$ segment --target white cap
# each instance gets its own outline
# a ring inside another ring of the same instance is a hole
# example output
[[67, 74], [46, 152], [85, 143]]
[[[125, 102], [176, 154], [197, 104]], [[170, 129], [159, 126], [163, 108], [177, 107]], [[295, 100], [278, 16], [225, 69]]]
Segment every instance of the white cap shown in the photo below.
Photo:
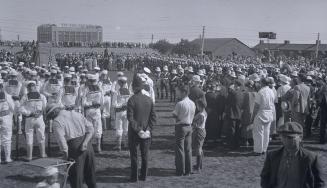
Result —
[[195, 75], [192, 77], [192, 81], [197, 82], [201, 82], [201, 79], [199, 75]]
[[127, 77], [123, 76], [118, 79], [118, 80], [126, 82], [127, 81]]
[[106, 70], [104, 70], [100, 73], [106, 75], [108, 74], [108, 71]]
[[152, 73], [151, 72], [151, 70], [149, 68], [145, 67], [144, 68], [144, 72], [148, 74]]
[[70, 67], [69, 70], [69, 71], [74, 72], [75, 72], [75, 68], [74, 67]]
[[95, 70], [99, 71], [101, 69], [98, 67], [94, 67], [94, 71]]
[[117, 76], [123, 76], [125, 74], [123, 72], [119, 71], [118, 73], [117, 71]]

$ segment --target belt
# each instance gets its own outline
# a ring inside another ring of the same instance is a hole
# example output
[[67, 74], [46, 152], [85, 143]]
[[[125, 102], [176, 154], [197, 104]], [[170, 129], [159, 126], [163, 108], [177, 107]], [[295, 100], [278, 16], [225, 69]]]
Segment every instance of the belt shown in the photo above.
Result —
[[19, 101], [19, 96], [12, 96], [12, 99], [15, 101]]
[[85, 106], [84, 109], [85, 110], [93, 109], [97, 109], [100, 108], [101, 105], [100, 104], [96, 104], [96, 105]]
[[38, 111], [36, 112], [35, 112], [32, 114], [28, 116], [25, 117], [27, 118], [38, 118], [42, 115], [42, 111]]
[[75, 108], [75, 106], [67, 106], [66, 105], [65, 110], [70, 111], [74, 110]]
[[10, 114], [10, 110], [5, 110], [0, 112], [0, 117], [3, 117]]
[[115, 111], [118, 112], [126, 111], [127, 110], [127, 106], [123, 106], [119, 108], [115, 108]]
[[179, 126], [183, 126], [181, 127], [187, 126], [191, 126], [191, 124], [176, 124]]

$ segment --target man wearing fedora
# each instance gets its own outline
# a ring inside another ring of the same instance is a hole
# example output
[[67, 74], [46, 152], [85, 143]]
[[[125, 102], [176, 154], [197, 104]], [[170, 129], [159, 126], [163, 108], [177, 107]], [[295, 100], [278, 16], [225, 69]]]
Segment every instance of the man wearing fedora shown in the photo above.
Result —
[[316, 154], [307, 150], [302, 147], [301, 143], [303, 132], [303, 128], [299, 123], [295, 122], [288, 122], [278, 128], [278, 132], [281, 136], [283, 147], [277, 150], [272, 151], [267, 154], [263, 169], [261, 173], [261, 187], [266, 188], [277, 188], [281, 187], [286, 188], [321, 188], [325, 186], [324, 180], [322, 178], [322, 167], [319, 162], [319, 159]]

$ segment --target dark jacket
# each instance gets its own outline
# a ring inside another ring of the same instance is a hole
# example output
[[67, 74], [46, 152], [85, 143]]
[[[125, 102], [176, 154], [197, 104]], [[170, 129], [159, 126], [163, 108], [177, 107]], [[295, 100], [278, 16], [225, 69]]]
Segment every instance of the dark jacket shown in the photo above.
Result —
[[[322, 178], [322, 167], [319, 162], [317, 155], [301, 147], [299, 151], [300, 163], [300, 176], [298, 180], [302, 182], [300, 188], [323, 188], [325, 184]], [[268, 153], [265, 161], [263, 169], [261, 173], [261, 188], [274, 188], [277, 184], [277, 175], [279, 166], [283, 152], [284, 148], [280, 148], [282, 149], [275, 150]]]
[[243, 102], [243, 92], [239, 90], [235, 90], [229, 89], [228, 94], [226, 101], [225, 109], [226, 117], [230, 119], [236, 120], [240, 120], [241, 119]]
[[133, 131], [137, 133], [142, 130], [152, 130], [153, 125], [155, 125], [156, 121], [156, 114], [155, 114], [153, 102], [151, 98], [145, 95], [140, 92], [139, 92], [135, 94], [128, 100], [127, 107], [127, 118], [129, 122], [129, 131]]

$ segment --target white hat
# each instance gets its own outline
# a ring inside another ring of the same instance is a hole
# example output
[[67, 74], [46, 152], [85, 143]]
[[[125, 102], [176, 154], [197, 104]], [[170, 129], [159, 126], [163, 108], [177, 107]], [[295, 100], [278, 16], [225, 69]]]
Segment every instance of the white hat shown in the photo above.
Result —
[[155, 71], [157, 72], [161, 72], [161, 71], [160, 67], [156, 67]]
[[188, 67], [188, 72], [194, 73], [193, 72], [193, 67], [189, 66], [191, 67]]
[[94, 67], [94, 71], [95, 70], [99, 71], [101, 69], [98, 67]]
[[168, 71], [168, 66], [164, 66], [163, 69], [164, 71]]
[[119, 71], [118, 73], [117, 71], [117, 76], [123, 76], [125, 74], [123, 72]]
[[24, 64], [24, 62], [19, 62], [19, 66], [23, 66]]
[[315, 75], [314, 71], [309, 71], [307, 74], [307, 76], [315, 76]]
[[151, 70], [149, 68], [145, 67], [143, 69], [145, 73], [150, 74], [151, 72]]
[[311, 76], [307, 76], [306, 79], [308, 80], [312, 80], [312, 77]]
[[197, 82], [201, 82], [201, 79], [199, 75], [195, 75], [192, 77], [192, 81]]
[[173, 69], [171, 73], [173, 74], [177, 74], [177, 73], [176, 69]]
[[234, 78], [236, 78], [236, 75], [234, 71], [231, 71], [229, 75]]
[[126, 82], [127, 81], [127, 77], [125, 76], [123, 76], [121, 77], [117, 80], [122, 81]]
[[97, 76], [94, 74], [88, 74], [87, 77], [89, 80], [97, 80]]
[[51, 69], [50, 73], [51, 71], [51, 74], [57, 74], [57, 70], [53, 69]]
[[284, 83], [289, 84], [289, 80], [291, 80], [285, 75], [281, 74], [279, 77], [279, 80]]
[[72, 78], [72, 75], [70, 74], [64, 74], [64, 78]]
[[35, 76], [37, 76], [37, 71], [34, 70], [30, 72], [30, 75]]
[[70, 67], [69, 70], [69, 71], [74, 72], [75, 72], [75, 68], [74, 67]]
[[298, 72], [297, 71], [293, 71], [291, 74], [291, 76], [297, 77], [298, 76]]
[[106, 75], [108, 74], [108, 71], [106, 70], [104, 70], [100, 73]]
[[9, 75], [16, 76], [18, 75], [18, 72], [17, 71], [13, 69], [13, 71], [12, 69], [9, 73]]
[[204, 74], [202, 70], [203, 69], [200, 69], [197, 74], [200, 76], [204, 76]]

